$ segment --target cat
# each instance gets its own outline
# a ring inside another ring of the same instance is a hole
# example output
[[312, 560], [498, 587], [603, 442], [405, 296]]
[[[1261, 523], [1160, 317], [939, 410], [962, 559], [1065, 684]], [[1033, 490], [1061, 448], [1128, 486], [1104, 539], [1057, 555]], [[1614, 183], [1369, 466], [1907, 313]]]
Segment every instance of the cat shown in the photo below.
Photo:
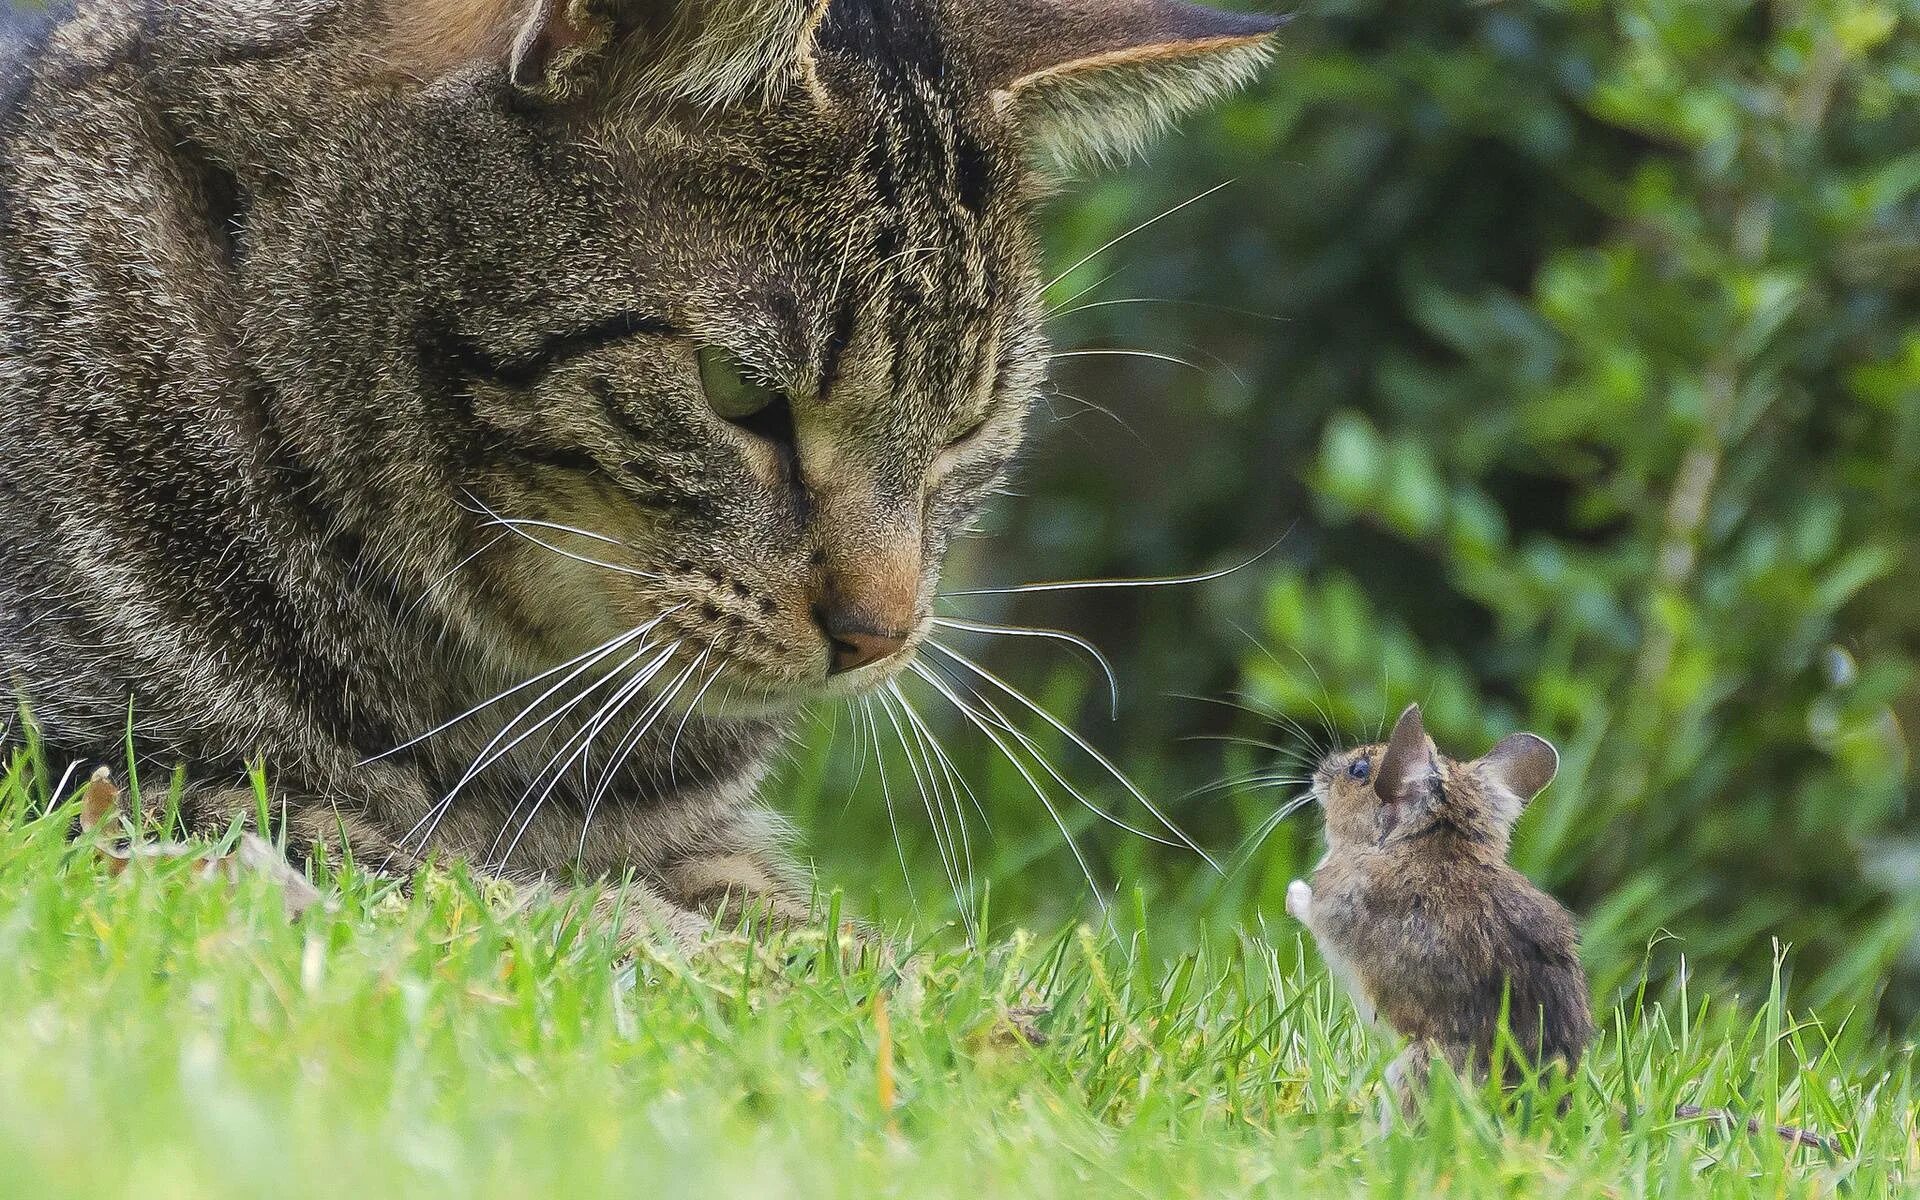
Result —
[[729, 902], [803, 921], [810, 894], [758, 789], [770, 755], [804, 704], [872, 690], [900, 671], [921, 641], [945, 548], [1005, 478], [1046, 361], [1031, 207], [1079, 165], [1127, 156], [1181, 114], [1249, 80], [1269, 53], [1277, 20], [1158, 0], [73, 0], [0, 12], [0, 598], [0, 667], [56, 756], [104, 760], [131, 730], [141, 758], [189, 770], [188, 814], [215, 829], [253, 802], [236, 791], [252, 761], [266, 762], [295, 858], [349, 846], [358, 861], [409, 873], [431, 852], [512, 878], [622, 882], [629, 920], [694, 939]]

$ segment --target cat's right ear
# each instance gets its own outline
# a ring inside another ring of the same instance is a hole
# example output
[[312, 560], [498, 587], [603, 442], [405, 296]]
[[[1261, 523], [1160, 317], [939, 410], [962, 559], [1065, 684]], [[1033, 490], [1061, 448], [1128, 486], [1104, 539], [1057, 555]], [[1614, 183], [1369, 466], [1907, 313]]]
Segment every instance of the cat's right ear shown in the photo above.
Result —
[[954, 21], [970, 40], [981, 76], [1000, 112], [1018, 121], [1036, 152], [1063, 165], [1114, 161], [1134, 155], [1184, 113], [1221, 98], [1245, 84], [1268, 59], [1283, 18], [1175, 0], [945, 0]]

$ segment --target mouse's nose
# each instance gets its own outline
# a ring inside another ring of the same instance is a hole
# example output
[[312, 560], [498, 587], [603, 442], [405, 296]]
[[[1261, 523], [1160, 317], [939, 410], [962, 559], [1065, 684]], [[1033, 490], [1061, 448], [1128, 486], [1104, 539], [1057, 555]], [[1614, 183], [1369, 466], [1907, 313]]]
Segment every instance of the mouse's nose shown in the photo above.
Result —
[[908, 641], [908, 632], [881, 629], [872, 621], [855, 611], [817, 608], [814, 613], [816, 621], [828, 639], [831, 652], [830, 675], [840, 675], [887, 659], [901, 651]]

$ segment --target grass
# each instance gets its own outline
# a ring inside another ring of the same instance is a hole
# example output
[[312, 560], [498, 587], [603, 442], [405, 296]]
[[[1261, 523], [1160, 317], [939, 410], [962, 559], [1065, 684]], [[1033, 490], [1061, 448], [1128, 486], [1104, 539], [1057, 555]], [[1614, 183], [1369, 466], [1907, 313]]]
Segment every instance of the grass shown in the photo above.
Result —
[[[1369, 1116], [1391, 1048], [1367, 1033], [1281, 929], [1166, 962], [1138, 937], [1124, 943], [1077, 927], [1047, 938], [1000, 931], [978, 948], [923, 946], [900, 968], [870, 949], [799, 932], [762, 941], [726, 936], [695, 958], [644, 948], [632, 959], [562, 903], [511, 897], [456, 874], [424, 876], [410, 898], [348, 866], [322, 880], [339, 902], [291, 924], [268, 885], [198, 883], [178, 861], [111, 877], [90, 850], [69, 840], [73, 811], [32, 803], [22, 759], [0, 790], [0, 1195], [41, 1197], [728, 1196], [1428, 1195], [1445, 1186], [1465, 1194], [1894, 1194], [1920, 1178], [1911, 1046], [1893, 1050], [1860, 1028], [1791, 1015], [1777, 991], [1751, 1010], [1703, 997], [1628, 997], [1561, 1105], [1552, 1087], [1505, 1100], [1439, 1081], [1423, 1125], [1380, 1135]], [[1721, 1105], [1838, 1134], [1844, 1149], [1831, 1156], [1665, 1116], [1679, 1103]], [[1045, 1045], [1027, 1045], [1010, 1014], [1035, 1006]]]

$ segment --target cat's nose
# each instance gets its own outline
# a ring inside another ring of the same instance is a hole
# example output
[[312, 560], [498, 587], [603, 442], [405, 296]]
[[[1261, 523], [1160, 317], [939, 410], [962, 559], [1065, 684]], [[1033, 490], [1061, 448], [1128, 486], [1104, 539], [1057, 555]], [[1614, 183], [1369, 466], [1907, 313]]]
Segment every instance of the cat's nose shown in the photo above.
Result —
[[878, 624], [855, 610], [818, 608], [813, 615], [828, 640], [831, 653], [829, 675], [840, 675], [883, 661], [900, 652], [909, 640], [909, 632], [879, 628]]

